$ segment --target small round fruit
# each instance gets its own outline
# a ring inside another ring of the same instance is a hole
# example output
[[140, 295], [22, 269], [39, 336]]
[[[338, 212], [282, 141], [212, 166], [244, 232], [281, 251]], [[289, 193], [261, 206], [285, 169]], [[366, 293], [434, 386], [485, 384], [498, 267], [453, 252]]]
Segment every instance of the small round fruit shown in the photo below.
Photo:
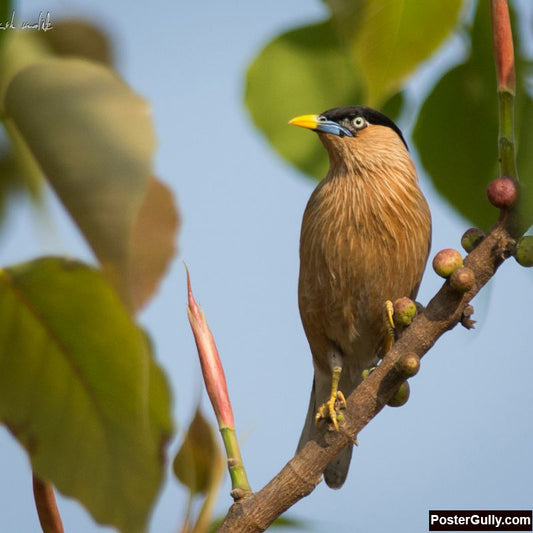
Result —
[[463, 235], [461, 239], [461, 244], [465, 251], [469, 253], [482, 241], [485, 236], [484, 232], [478, 228], [469, 228]]
[[410, 299], [406, 297], [395, 300], [393, 307], [394, 311], [393, 317], [395, 324], [407, 326], [411, 323], [417, 312], [416, 304]]
[[404, 381], [400, 386], [396, 392], [387, 403], [388, 406], [393, 407], [399, 407], [404, 405], [408, 401], [410, 393], [410, 389], [409, 385], [407, 381]]
[[450, 285], [455, 289], [460, 292], [467, 292], [472, 289], [475, 283], [475, 274], [470, 268], [462, 266], [464, 267], [457, 268], [451, 275], [450, 278]]
[[438, 275], [444, 278], [448, 278], [453, 272], [455, 270], [463, 265], [463, 260], [460, 253], [454, 249], [449, 248], [441, 250], [437, 253], [433, 260], [433, 268]]
[[519, 241], [516, 248], [515, 257], [516, 261], [521, 265], [525, 267], [533, 267], [533, 236], [523, 236]]
[[487, 196], [491, 204], [498, 208], [503, 209], [511, 207], [515, 202], [518, 195], [518, 184], [516, 180], [510, 177], [504, 176], [491, 181], [487, 188]]

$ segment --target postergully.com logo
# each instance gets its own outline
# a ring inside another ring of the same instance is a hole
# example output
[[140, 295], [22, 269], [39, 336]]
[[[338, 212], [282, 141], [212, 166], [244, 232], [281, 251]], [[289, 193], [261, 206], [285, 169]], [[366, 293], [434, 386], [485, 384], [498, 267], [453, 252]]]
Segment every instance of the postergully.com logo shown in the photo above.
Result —
[[429, 531], [532, 531], [532, 511], [503, 510], [489, 511], [486, 510], [472, 511], [429, 510]]

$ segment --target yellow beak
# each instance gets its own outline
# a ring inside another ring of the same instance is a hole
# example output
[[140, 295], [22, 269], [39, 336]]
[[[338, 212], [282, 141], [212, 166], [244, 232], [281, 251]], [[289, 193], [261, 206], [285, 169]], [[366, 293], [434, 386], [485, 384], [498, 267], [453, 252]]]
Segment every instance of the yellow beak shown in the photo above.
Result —
[[317, 125], [319, 122], [318, 115], [308, 114], [310, 115], [304, 115], [296, 117], [290, 120], [289, 124], [313, 130], [317, 130]]
[[352, 138], [354, 135], [349, 129], [332, 120], [327, 120], [324, 116], [318, 115], [303, 115], [294, 118], [289, 121], [289, 124], [298, 126], [315, 131], [325, 133], [332, 134], [341, 137], [347, 136]]

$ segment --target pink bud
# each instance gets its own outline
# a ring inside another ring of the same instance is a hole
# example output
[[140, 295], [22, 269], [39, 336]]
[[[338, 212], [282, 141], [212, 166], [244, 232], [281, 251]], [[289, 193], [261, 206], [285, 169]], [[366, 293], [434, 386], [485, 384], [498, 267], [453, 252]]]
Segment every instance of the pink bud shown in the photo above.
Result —
[[189, 321], [193, 332], [199, 356], [203, 376], [207, 391], [220, 427], [224, 427], [234, 429], [234, 419], [230, 401], [224, 372], [213, 336], [208, 325], [204, 314], [197, 304], [194, 298], [191, 286], [189, 272], [186, 267], [187, 277], [188, 303], [187, 309]]

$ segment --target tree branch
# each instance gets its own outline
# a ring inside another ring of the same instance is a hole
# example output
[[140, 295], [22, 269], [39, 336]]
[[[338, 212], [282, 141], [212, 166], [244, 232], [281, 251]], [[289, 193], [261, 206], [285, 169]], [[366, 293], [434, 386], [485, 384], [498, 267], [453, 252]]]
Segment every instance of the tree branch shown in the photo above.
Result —
[[486, 237], [465, 259], [464, 264], [474, 272], [476, 279], [474, 287], [468, 293], [460, 293], [451, 288], [447, 280], [423, 312], [416, 318], [390, 350], [376, 369], [347, 399], [347, 409], [343, 412], [345, 421], [339, 432], [316, 432], [313, 439], [309, 441], [263, 489], [234, 504], [218, 532], [263, 532], [275, 518], [311, 492], [321, 480], [322, 473], [326, 466], [383, 408], [408, 375], [401, 360], [405, 355], [413, 353], [421, 357], [432, 347], [442, 334], [456, 326], [462, 319], [464, 309], [484, 285], [489, 281], [503, 261], [511, 254], [515, 246], [515, 239], [507, 230], [507, 219], [505, 216], [489, 233]]

